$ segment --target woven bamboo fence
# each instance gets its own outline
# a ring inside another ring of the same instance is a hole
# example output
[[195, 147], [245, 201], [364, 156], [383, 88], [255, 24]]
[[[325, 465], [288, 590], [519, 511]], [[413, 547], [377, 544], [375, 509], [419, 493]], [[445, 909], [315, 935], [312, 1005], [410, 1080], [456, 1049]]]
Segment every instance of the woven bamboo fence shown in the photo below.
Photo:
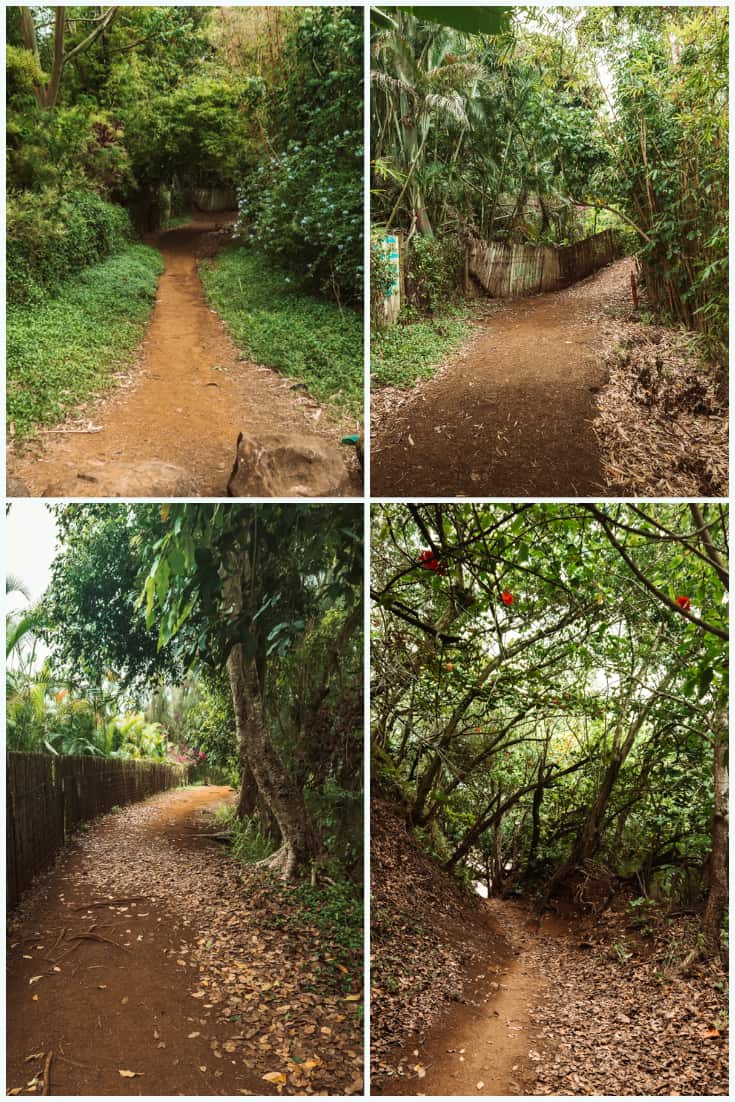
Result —
[[80, 824], [112, 809], [141, 800], [158, 792], [185, 784], [187, 779], [187, 767], [175, 764], [83, 756], [58, 756], [36, 753], [8, 752], [7, 757], [7, 832], [6, 837], [7, 907], [12, 908], [36, 875], [50, 864], [55, 854]]
[[508, 298], [559, 290], [584, 278], [620, 256], [620, 248], [612, 230], [606, 230], [571, 245], [561, 247], [549, 246], [512, 245], [503, 243], [475, 241], [469, 247], [469, 270], [487, 292], [494, 298]]

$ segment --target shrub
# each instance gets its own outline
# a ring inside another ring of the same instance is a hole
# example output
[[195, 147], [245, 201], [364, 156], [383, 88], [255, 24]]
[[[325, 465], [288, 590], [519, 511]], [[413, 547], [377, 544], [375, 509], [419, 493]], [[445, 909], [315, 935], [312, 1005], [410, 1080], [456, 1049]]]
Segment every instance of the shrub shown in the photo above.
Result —
[[456, 295], [461, 286], [461, 269], [463, 261], [463, 249], [456, 238], [413, 236], [410, 247], [406, 249], [406, 262], [405, 281], [407, 298], [416, 307], [433, 312]]
[[128, 214], [124, 209], [104, 201], [95, 192], [75, 191], [64, 194], [51, 187], [37, 193], [26, 192], [9, 195], [7, 205], [7, 295], [9, 303], [24, 304], [38, 303], [48, 296], [58, 293], [63, 280], [71, 274], [100, 261], [109, 255], [120, 251], [132, 239], [132, 228]]
[[274, 156], [257, 170], [239, 195], [240, 231], [260, 250], [277, 260], [280, 266], [295, 272], [313, 287], [338, 300], [359, 301], [363, 286], [362, 183], [362, 142], [360, 132], [346, 130], [323, 143], [303, 144], [292, 140], [284, 152]]

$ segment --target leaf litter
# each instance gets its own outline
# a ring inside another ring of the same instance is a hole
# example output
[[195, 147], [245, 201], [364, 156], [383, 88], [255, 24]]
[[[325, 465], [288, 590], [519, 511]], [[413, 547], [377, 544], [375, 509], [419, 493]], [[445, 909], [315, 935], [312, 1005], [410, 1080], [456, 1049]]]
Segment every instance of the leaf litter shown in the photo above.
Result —
[[[214, 1086], [229, 1063], [241, 1068], [259, 1088], [235, 1093], [361, 1094], [363, 1053], [361, 1008], [357, 1004], [361, 982], [361, 953], [356, 951], [345, 976], [324, 965], [331, 957], [318, 929], [302, 919], [298, 899], [263, 870], [237, 864], [220, 847], [194, 840], [185, 845], [170, 812], [192, 792], [164, 794], [115, 814], [113, 824], [80, 833], [68, 851], [75, 897], [95, 903], [78, 911], [78, 922], [95, 921], [101, 913], [130, 924], [135, 904], [124, 915], [113, 900], [146, 890], [144, 944], [156, 944], [157, 933], [172, 935], [161, 952], [170, 959], [171, 982], [180, 993], [181, 1004], [192, 995], [187, 1046], [207, 1046], [214, 1064], [200, 1064], [206, 1079], [196, 1094], [229, 1093]], [[38, 922], [37, 899], [64, 869], [64, 856], [55, 870], [41, 877], [13, 918], [16, 929], [28, 915]], [[114, 964], [124, 970], [131, 993], [136, 991], [135, 949], [131, 958]], [[120, 1006], [120, 1013], [138, 1013], [138, 999], [131, 999], [129, 1007]], [[154, 1051], [164, 1045], [157, 1028], [150, 1043]], [[97, 945], [99, 953], [116, 953], [112, 946]], [[57, 906], [75, 910], [62, 900]], [[118, 924], [115, 935], [123, 941]], [[332, 979], [339, 974], [342, 987]]]
[[[661, 914], [644, 933], [632, 921], [625, 892], [615, 899], [616, 906], [599, 915], [570, 908], [568, 915], [545, 915], [541, 922], [525, 904], [494, 899], [487, 904], [459, 888], [419, 847], [398, 810], [386, 801], [375, 800], [372, 817], [372, 1007], [371, 1011], [372, 1083], [375, 1094], [420, 1094], [431, 1059], [463, 1061], [475, 1055], [471, 1049], [436, 1044], [443, 1035], [458, 1037], [452, 1023], [478, 1019], [480, 980], [492, 1015], [493, 994], [506, 986], [487, 979], [488, 974], [504, 975], [508, 952], [542, 980], [535, 997], [528, 1000], [526, 1023], [513, 1017], [499, 1026], [523, 1040], [523, 1056], [510, 1068], [509, 1095], [611, 1096], [654, 1095], [728, 1096], [727, 977], [718, 962], [700, 963], [683, 973], [680, 965], [697, 941], [697, 916]], [[476, 1079], [466, 1093], [489, 1091], [487, 1079]], [[489, 1052], [499, 1055], [489, 1035]]]

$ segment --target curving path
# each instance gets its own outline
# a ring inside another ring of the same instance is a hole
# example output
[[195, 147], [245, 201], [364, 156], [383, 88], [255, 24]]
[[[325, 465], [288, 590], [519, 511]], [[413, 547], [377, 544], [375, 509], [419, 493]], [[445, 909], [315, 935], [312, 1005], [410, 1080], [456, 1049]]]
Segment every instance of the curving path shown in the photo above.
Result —
[[511, 301], [483, 324], [477, 336], [456, 360], [410, 392], [402, 405], [372, 425], [371, 488], [375, 496], [452, 496], [533, 497], [593, 495], [604, 491], [598, 444], [592, 426], [595, 415], [595, 394], [607, 383], [607, 373], [600, 356], [598, 317], [616, 290], [629, 279], [630, 260], [621, 260], [570, 288], [554, 293]]
[[[272, 920], [280, 908], [274, 887], [259, 872], [237, 865], [211, 835], [210, 812], [236, 796], [231, 788], [205, 786], [164, 793], [104, 817], [76, 836], [54, 867], [37, 881], [10, 919], [7, 992], [7, 1083], [10, 1093], [29, 1094], [28, 1084], [35, 1078], [39, 1095], [49, 1052], [48, 1094], [169, 1096], [360, 1093], [361, 1036], [354, 1003], [320, 993], [305, 963], [319, 955], [318, 939], [287, 925], [288, 934]], [[275, 1072], [281, 1079], [263, 1079]]]

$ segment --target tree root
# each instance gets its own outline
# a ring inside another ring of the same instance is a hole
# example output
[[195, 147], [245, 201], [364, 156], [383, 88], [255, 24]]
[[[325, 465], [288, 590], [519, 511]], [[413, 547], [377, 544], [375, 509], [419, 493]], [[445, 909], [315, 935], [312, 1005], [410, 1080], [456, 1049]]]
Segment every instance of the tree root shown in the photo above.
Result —
[[295, 851], [288, 843], [284, 843], [274, 854], [256, 863], [256, 867], [261, 867], [273, 872], [285, 882], [295, 879], [297, 864]]

